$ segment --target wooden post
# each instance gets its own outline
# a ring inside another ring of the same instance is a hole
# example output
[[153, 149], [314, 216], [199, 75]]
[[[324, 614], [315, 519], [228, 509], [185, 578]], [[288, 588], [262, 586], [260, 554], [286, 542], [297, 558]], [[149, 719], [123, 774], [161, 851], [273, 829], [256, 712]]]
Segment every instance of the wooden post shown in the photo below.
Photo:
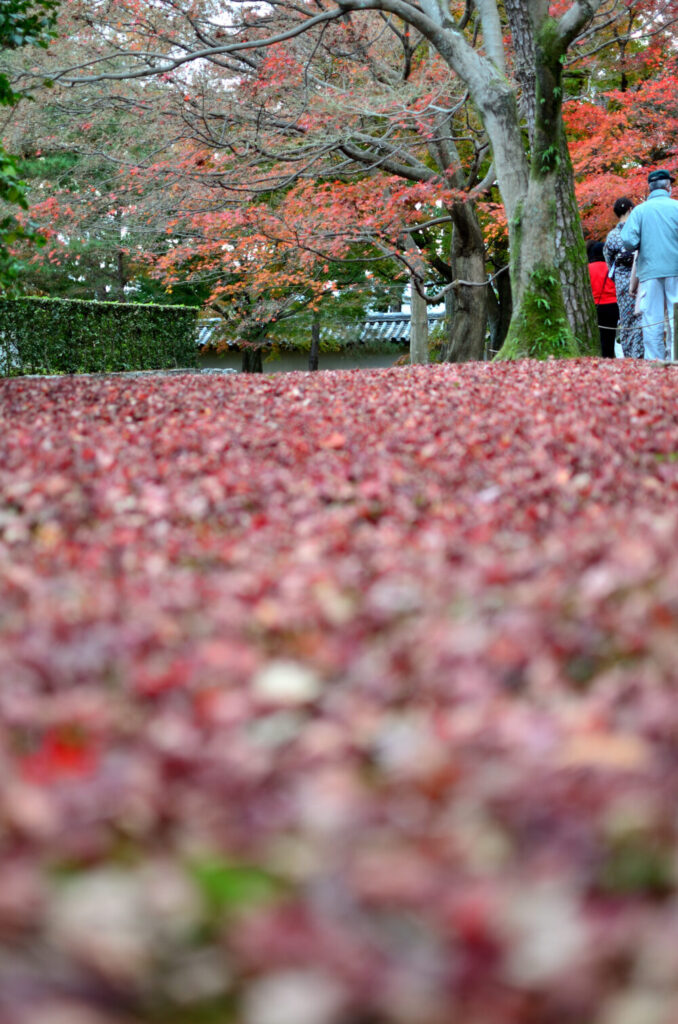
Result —
[[428, 340], [428, 318], [426, 301], [415, 288], [414, 275], [411, 279], [411, 300], [410, 351], [410, 364], [425, 364], [429, 363]]
[[311, 343], [308, 366], [309, 371], [317, 371], [319, 366], [320, 323], [320, 315], [316, 310], [313, 314], [311, 329]]

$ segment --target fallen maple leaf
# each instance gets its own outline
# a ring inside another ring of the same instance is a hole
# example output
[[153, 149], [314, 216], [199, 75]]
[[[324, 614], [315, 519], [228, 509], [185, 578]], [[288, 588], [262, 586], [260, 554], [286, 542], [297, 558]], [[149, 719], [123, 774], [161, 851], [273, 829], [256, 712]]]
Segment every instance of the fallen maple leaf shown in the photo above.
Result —
[[346, 438], [344, 434], [338, 432], [334, 432], [327, 437], [320, 441], [320, 447], [331, 449], [339, 449], [344, 447], [346, 443]]

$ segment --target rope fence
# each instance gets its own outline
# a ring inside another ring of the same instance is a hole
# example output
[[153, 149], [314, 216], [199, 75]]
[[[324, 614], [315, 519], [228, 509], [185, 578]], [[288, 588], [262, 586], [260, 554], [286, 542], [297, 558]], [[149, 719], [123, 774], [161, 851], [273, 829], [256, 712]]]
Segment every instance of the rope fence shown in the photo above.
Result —
[[[646, 323], [642, 321], [642, 314], [634, 314], [640, 321], [639, 325], [641, 329], [661, 325], [667, 328], [669, 336], [667, 340], [666, 347], [669, 352], [669, 361], [674, 362], [678, 361], [676, 353], [676, 349], [678, 338], [678, 304], [674, 304], [673, 309], [673, 331], [670, 330], [670, 318], [668, 310], [661, 321], [657, 321]], [[622, 326], [619, 322], [614, 329], [615, 333], [615, 339], [617, 342], [622, 330]], [[612, 330], [613, 328], [604, 326], [603, 330]]]

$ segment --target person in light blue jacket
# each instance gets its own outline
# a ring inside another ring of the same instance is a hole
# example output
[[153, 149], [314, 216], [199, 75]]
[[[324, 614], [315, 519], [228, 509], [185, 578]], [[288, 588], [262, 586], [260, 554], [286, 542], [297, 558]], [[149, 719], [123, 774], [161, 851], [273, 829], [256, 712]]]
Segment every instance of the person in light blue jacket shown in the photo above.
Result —
[[628, 250], [638, 250], [636, 271], [639, 280], [638, 305], [641, 314], [645, 359], [662, 360], [666, 358], [664, 342], [665, 316], [668, 312], [669, 357], [673, 357], [673, 307], [678, 301], [678, 200], [671, 199], [671, 187], [675, 180], [666, 169], [651, 171], [648, 177], [649, 196], [645, 202], [634, 208], [621, 230], [621, 239]]

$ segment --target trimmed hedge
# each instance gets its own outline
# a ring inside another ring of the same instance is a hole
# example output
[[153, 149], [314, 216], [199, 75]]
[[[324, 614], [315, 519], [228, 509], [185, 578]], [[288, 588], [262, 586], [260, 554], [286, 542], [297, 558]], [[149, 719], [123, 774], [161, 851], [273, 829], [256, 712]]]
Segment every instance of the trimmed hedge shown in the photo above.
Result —
[[107, 372], [197, 367], [196, 321], [198, 310], [194, 307], [176, 305], [134, 304], [37, 297], [0, 298], [0, 375], [11, 376], [32, 373], [56, 374], [61, 373]]

